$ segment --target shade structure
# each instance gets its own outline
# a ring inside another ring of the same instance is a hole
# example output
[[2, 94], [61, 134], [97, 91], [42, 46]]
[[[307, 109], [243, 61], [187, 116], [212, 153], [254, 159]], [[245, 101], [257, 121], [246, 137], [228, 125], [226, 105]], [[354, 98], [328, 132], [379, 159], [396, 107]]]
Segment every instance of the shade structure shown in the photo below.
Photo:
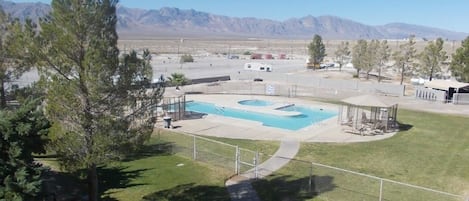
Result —
[[377, 133], [375, 132], [370, 132], [379, 130], [383, 132], [387, 132], [391, 128], [397, 128], [397, 102], [382, 99], [374, 95], [362, 95], [346, 98], [341, 101], [345, 104], [340, 107], [338, 121], [340, 124], [349, 126], [356, 130], [359, 130], [361, 135], [365, 131], [371, 131], [368, 133]]
[[434, 80], [424, 83], [424, 86], [428, 88], [430, 88], [447, 91], [451, 88], [460, 89], [466, 89], [466, 91], [469, 90], [469, 83], [464, 83], [455, 81], [445, 80]]
[[342, 102], [352, 105], [364, 107], [372, 107], [387, 108], [397, 104], [398, 103], [387, 101], [382, 100], [376, 96], [372, 95], [359, 95], [361, 96], [356, 96], [347, 98], [342, 100]]

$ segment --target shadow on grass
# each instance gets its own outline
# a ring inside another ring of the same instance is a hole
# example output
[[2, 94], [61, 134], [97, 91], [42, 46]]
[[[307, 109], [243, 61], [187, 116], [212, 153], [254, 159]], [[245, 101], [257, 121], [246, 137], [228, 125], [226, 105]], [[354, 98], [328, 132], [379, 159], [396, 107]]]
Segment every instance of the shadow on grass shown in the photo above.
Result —
[[281, 201], [288, 200], [308, 200], [313, 198], [317, 196], [320, 192], [322, 193], [334, 190], [337, 186], [333, 182], [333, 177], [329, 176], [313, 176], [311, 179], [311, 186], [310, 183], [310, 177], [294, 178], [290, 176], [277, 176], [273, 175], [274, 178], [269, 180], [263, 179], [253, 182], [253, 186], [256, 190], [261, 200]]
[[196, 185], [192, 183], [187, 184], [179, 185], [173, 188], [152, 193], [143, 197], [142, 201], [202, 201], [209, 200], [224, 201], [230, 201], [228, 192], [225, 187], [216, 186]]
[[123, 162], [127, 162], [141, 159], [154, 156], [165, 156], [170, 155], [173, 153], [174, 143], [170, 142], [156, 142], [158, 143], [153, 143], [145, 145], [142, 146], [139, 151], [127, 155], [122, 161]]
[[405, 124], [401, 122], [397, 122], [399, 130], [400, 131], [407, 131], [411, 129], [412, 129], [413, 125], [407, 124]]
[[86, 187], [77, 176], [76, 174], [71, 173], [51, 171], [44, 172], [42, 179], [43, 181], [42, 192], [40, 196], [40, 200], [49, 201], [61, 201], [76, 200], [80, 200], [86, 195], [85, 188]]
[[131, 183], [132, 180], [138, 177], [140, 177], [142, 172], [147, 171], [147, 169], [142, 169], [136, 170], [126, 171], [126, 167], [119, 166], [121, 167], [102, 167], [98, 168], [99, 188], [99, 194], [104, 196], [101, 200], [112, 201], [117, 200], [108, 196], [110, 195], [105, 193], [107, 190], [114, 189], [123, 189], [127, 188], [146, 184]]
[[[309, 177], [294, 179], [289, 176], [281, 176], [275, 177], [274, 179], [268, 180], [263, 179], [254, 181], [253, 184], [261, 200], [277, 201], [292, 200], [306, 200], [311, 199], [318, 195], [317, 191], [324, 192], [331, 191], [336, 187], [333, 183], [333, 177], [327, 176], [315, 176], [312, 183], [311, 190], [309, 184]], [[227, 201], [231, 200], [226, 187], [212, 186], [196, 186], [192, 183], [188, 184], [180, 185], [173, 188], [152, 193], [143, 197], [143, 201], [195, 201], [202, 200], [200, 201], [208, 200]], [[316, 187], [313, 184], [321, 184]]]

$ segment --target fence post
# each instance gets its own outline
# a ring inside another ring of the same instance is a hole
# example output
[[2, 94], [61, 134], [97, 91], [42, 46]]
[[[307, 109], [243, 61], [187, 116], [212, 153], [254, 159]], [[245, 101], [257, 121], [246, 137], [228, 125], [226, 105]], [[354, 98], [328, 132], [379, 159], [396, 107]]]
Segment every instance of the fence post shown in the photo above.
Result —
[[379, 197], [379, 201], [382, 201], [382, 197], [383, 187], [383, 179], [380, 179], [380, 186]]
[[311, 189], [312, 191], [312, 175], [313, 169], [313, 165], [311, 162], [311, 166], [309, 176], [309, 181], [308, 185], [309, 189], [309, 193], [312, 193]]
[[197, 154], [196, 141], [196, 137], [194, 134], [193, 139], [193, 160], [197, 160]]
[[236, 146], [235, 149], [235, 174], [238, 175], [239, 175], [239, 146]]
[[255, 166], [255, 179], [258, 179], [258, 169], [259, 153], [260, 152], [256, 151], [254, 164]]

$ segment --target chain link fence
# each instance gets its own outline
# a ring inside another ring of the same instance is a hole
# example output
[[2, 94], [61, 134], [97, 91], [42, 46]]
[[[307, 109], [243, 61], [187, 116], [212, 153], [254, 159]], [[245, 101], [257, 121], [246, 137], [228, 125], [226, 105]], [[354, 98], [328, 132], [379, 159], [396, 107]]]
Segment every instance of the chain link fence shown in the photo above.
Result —
[[[388, 200], [447, 201], [469, 201], [469, 197], [454, 194], [414, 185], [369, 175], [335, 167], [313, 162], [294, 159], [290, 159], [289, 164], [274, 174], [274, 176], [264, 179], [255, 181], [254, 186], [257, 186], [258, 193], [262, 189], [271, 189], [275, 186], [276, 191], [294, 195], [295, 198], [307, 199], [317, 197], [321, 200], [364, 200], [381, 201]], [[165, 134], [161, 134], [159, 138], [171, 147], [170, 152], [174, 154], [223, 168], [229, 171], [234, 175], [250, 172], [254, 174], [254, 178], [258, 178], [257, 166], [271, 157], [258, 152], [215, 140], [186, 133]], [[280, 182], [276, 182], [276, 178], [289, 178], [284, 179]], [[264, 195], [260, 192], [261, 197], [267, 197], [270, 195]]]
[[328, 99], [333, 99], [337, 100], [349, 97], [368, 93], [368, 91], [347, 90], [343, 89], [341, 90], [330, 88], [320, 88], [311, 86], [307, 86], [291, 84], [283, 84], [272, 82], [261, 82], [239, 81], [232, 81], [228, 82], [219, 82], [206, 84], [186, 85], [183, 90], [188, 94], [229, 94], [252, 95], [269, 95], [273, 96], [296, 97], [314, 97]]
[[264, 155], [254, 151], [226, 143], [195, 135], [184, 133], [174, 133], [170, 134], [158, 134], [158, 138], [164, 141], [166, 145], [170, 144], [170, 151], [171, 153], [202, 162], [221, 167], [233, 172], [233, 175], [242, 173], [255, 168], [259, 163], [264, 161], [267, 157]]

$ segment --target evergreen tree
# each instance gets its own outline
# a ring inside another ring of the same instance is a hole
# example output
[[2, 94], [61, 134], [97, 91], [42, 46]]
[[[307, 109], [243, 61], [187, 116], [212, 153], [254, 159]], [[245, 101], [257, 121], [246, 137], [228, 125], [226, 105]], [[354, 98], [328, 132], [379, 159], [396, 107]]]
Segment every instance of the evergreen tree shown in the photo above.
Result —
[[6, 94], [7, 90], [7, 83], [11, 82], [20, 77], [25, 72], [29, 70], [31, 65], [30, 62], [31, 56], [27, 50], [27, 48], [30, 44], [30, 40], [35, 31], [35, 27], [31, 20], [26, 20], [24, 24], [22, 24], [17, 20], [11, 20], [8, 15], [4, 13], [0, 6], [0, 108], [5, 108], [7, 100]]
[[378, 65], [378, 48], [379, 50], [380, 42], [377, 40], [371, 40], [366, 46], [366, 48], [362, 70], [365, 70], [366, 74], [366, 78], [368, 81], [370, 73], [370, 72], [375, 69]]
[[98, 199], [98, 181], [97, 166], [105, 164], [112, 160], [121, 158], [124, 154], [136, 149], [151, 136], [156, 119], [155, 114], [157, 102], [161, 100], [164, 90], [164, 86], [151, 84], [152, 72], [150, 62], [151, 56], [147, 50], [141, 58], [134, 52], [123, 56], [119, 63], [119, 51], [117, 47], [116, 16], [116, 0], [89, 0], [85, 1], [67, 0], [53, 0], [51, 4], [52, 8], [51, 14], [41, 22], [41, 33], [36, 39], [36, 49], [32, 50], [36, 56], [40, 74], [46, 88], [46, 115], [52, 123], [50, 135], [51, 146], [56, 152], [62, 166], [70, 171], [86, 168], [89, 200], [94, 201]]
[[44, 116], [41, 109], [37, 108], [39, 101], [30, 101], [17, 110], [13, 111], [4, 110], [0, 111], [0, 131], [1, 135], [0, 140], [0, 200], [25, 201], [33, 200], [40, 192], [42, 183], [41, 176], [43, 169], [40, 164], [34, 162], [33, 153], [45, 153], [45, 142], [44, 138], [48, 131], [49, 123]]
[[387, 63], [391, 55], [390, 54], [390, 48], [387, 42], [387, 40], [383, 40], [379, 45], [377, 52], [377, 56], [378, 76], [378, 82], [381, 82], [382, 76], [382, 70], [384, 66], [385, 68], [386, 61]]
[[465, 82], [469, 82], [469, 37], [466, 38], [466, 39], [462, 41], [461, 45], [452, 56], [452, 60], [450, 64], [450, 68], [452, 72], [452, 73], [456, 78], [458, 81]]
[[359, 40], [358, 40], [357, 44], [354, 45], [352, 55], [352, 64], [353, 64], [357, 74], [356, 73], [357, 78], [359, 78], [360, 72], [362, 69], [366, 68], [368, 64], [367, 61], [367, 48], [368, 44], [366, 40], [361, 39]]
[[413, 67], [415, 66], [414, 59], [416, 56], [416, 50], [414, 46], [415, 44], [414, 36], [410, 36], [407, 43], [403, 44], [399, 46], [399, 50], [393, 54], [393, 58], [395, 61], [394, 67], [400, 72], [400, 83], [402, 86], [405, 76], [413, 71]]
[[339, 71], [341, 71], [342, 66], [347, 62], [350, 60], [351, 52], [349, 48], [349, 43], [347, 42], [341, 42], [341, 44], [339, 45], [337, 50], [335, 51], [336, 61], [339, 65]]
[[315, 68], [320, 65], [326, 55], [326, 51], [325, 46], [322, 41], [322, 39], [320, 35], [315, 34], [313, 38], [313, 41], [308, 45], [309, 55], [309, 61], [313, 64], [314, 68]]
[[444, 43], [443, 39], [439, 38], [434, 42], [432, 41], [431, 40], [420, 55], [421, 68], [420, 70], [423, 74], [428, 75], [429, 75], [429, 80], [431, 81], [435, 73], [441, 72], [441, 68], [440, 66], [447, 58], [446, 53], [443, 49], [443, 45]]

